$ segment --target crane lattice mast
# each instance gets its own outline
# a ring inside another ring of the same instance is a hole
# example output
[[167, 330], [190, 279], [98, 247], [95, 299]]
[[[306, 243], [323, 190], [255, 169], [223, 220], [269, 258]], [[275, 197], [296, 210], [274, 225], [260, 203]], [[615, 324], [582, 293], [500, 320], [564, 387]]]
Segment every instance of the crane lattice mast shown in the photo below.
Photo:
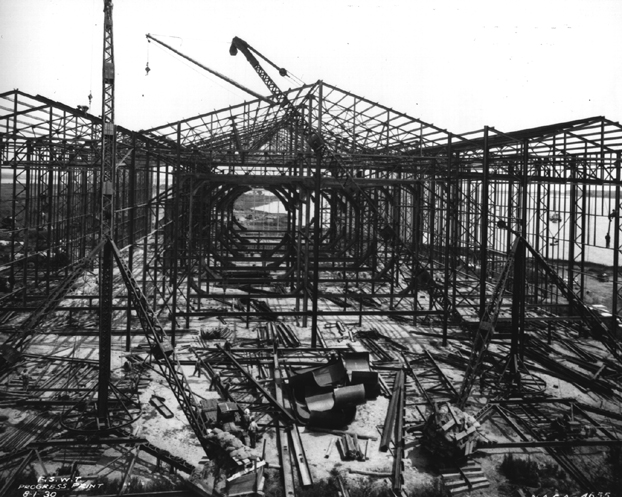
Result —
[[104, 29], [103, 52], [102, 93], [101, 170], [101, 199], [100, 240], [105, 242], [100, 260], [100, 314], [99, 319], [100, 331], [99, 335], [100, 345], [99, 377], [97, 415], [100, 426], [107, 426], [108, 400], [108, 391], [110, 380], [110, 365], [112, 318], [113, 274], [113, 254], [111, 244], [106, 242], [114, 240], [114, 207], [115, 202], [114, 185], [116, 162], [116, 134], [114, 116], [115, 76], [113, 32], [112, 0], [104, 0]]

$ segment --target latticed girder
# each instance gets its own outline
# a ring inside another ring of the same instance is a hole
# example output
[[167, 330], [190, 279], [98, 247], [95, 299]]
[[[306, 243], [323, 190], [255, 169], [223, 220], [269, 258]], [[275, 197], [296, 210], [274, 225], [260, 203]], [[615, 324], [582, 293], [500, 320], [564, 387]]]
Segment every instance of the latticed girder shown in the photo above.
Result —
[[157, 365], [161, 373], [167, 381], [171, 389], [204, 450], [208, 451], [211, 446], [207, 438], [209, 431], [206, 421], [201, 415], [198, 401], [194, 394], [170, 343], [168, 336], [150, 307], [148, 302], [114, 242], [110, 240], [107, 243], [113, 253], [128, 291], [128, 295], [137, 314]]

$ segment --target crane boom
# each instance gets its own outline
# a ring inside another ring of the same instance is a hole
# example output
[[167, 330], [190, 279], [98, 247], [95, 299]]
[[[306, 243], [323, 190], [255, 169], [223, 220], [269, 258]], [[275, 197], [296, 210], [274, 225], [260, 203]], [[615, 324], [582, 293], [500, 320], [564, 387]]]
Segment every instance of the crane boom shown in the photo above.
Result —
[[155, 38], [150, 34], [146, 34], [146, 38], [151, 41], [152, 40], [176, 54], [212, 74], [240, 89], [256, 98], [272, 104], [273, 102], [268, 98], [255, 92], [252, 90], [240, 84], [228, 77], [202, 64], [177, 50], [165, 43]]

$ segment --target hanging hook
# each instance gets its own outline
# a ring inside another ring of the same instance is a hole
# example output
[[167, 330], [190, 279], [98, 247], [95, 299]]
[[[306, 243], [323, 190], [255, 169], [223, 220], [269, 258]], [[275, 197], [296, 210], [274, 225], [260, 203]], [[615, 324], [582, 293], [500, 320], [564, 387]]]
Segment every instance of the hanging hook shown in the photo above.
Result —
[[150, 54], [150, 46], [151, 40], [149, 37], [149, 35], [147, 35], [148, 44], [147, 47], [147, 60], [145, 68], [145, 74], [147, 77], [150, 71], [151, 70], [149, 66]]

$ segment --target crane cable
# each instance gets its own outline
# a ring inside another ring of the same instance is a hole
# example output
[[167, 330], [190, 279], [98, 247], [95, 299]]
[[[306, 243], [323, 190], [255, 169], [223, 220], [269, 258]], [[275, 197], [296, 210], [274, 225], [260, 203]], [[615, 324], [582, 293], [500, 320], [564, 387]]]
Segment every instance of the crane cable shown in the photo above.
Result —
[[[91, 35], [91, 42], [90, 65], [90, 69], [89, 74], [90, 80], [89, 85], [88, 106], [88, 110], [90, 110], [92, 104], [93, 96], [92, 92], [93, 80], [93, 63], [94, 55], [93, 57], [94, 46], [94, 42], [93, 40], [95, 31], [93, 28]], [[96, 26], [96, 22], [95, 19], [98, 12], [97, 8], [95, 5], [96, 0], [92, 0], [91, 12], [92, 12], [91, 26]]]
[[149, 66], [150, 54], [150, 44], [151, 44], [150, 40], [148, 40], [147, 49], [147, 60], [145, 68], [145, 75], [148, 76], [150, 71], [151, 70]]

